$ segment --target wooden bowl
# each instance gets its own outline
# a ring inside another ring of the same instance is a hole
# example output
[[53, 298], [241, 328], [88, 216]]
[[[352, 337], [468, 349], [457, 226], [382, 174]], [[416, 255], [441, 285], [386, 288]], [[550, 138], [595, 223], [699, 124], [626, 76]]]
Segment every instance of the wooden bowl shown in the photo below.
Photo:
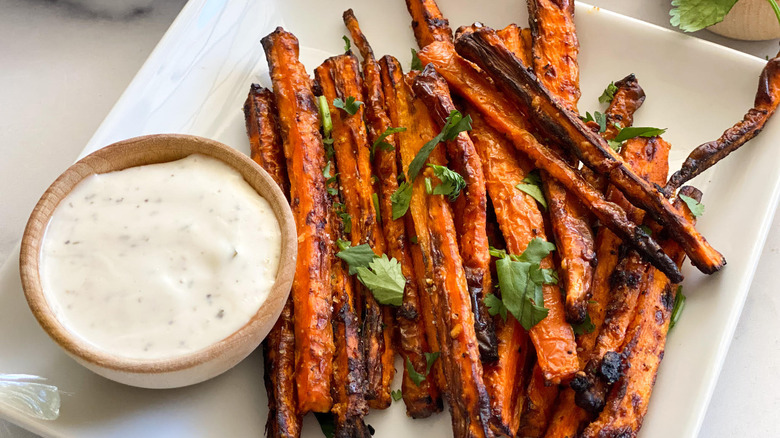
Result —
[[767, 40], [780, 38], [780, 26], [771, 6], [766, 0], [739, 0], [725, 17], [723, 21], [707, 28], [712, 32], [725, 37], [741, 40], [754, 41]]
[[[297, 251], [297, 236], [291, 211], [285, 196], [267, 173], [244, 154], [223, 144], [204, 138], [186, 135], [164, 134], [133, 138], [110, 145], [82, 159], [65, 171], [46, 191], [35, 207], [25, 229], [21, 246], [20, 270], [23, 288], [30, 308], [42, 327], [53, 340], [78, 362], [98, 374], [121, 383], [146, 388], [172, 388], [194, 384], [216, 376], [235, 366], [255, 349], [269, 332], [280, 314], [289, 294], [294, 274]], [[227, 338], [198, 351], [169, 359], [137, 360], [112, 355], [84, 341], [64, 327], [55, 316], [44, 295], [39, 274], [40, 251], [48, 222], [59, 202], [80, 182], [88, 176], [142, 165], [174, 161], [196, 153], [215, 158], [236, 169], [255, 190], [268, 201], [278, 220], [281, 232], [281, 256], [275, 281], [266, 300], [251, 320]]]

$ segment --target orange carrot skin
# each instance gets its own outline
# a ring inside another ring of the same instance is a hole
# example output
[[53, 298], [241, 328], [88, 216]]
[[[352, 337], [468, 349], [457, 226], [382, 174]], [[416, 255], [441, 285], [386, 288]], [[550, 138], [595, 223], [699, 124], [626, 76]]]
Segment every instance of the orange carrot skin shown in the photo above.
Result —
[[[492, 288], [489, 247], [486, 230], [487, 212], [487, 196], [482, 165], [471, 140], [466, 132], [461, 132], [455, 139], [445, 142], [450, 167], [464, 178], [466, 185], [454, 203], [454, 218], [463, 265], [471, 298], [481, 359], [485, 363], [492, 363], [498, 359], [497, 342], [494, 325], [483, 299]], [[439, 128], [443, 128], [449, 115], [456, 110], [451, 98], [446, 82], [432, 67], [428, 67], [416, 77], [413, 87], [415, 92], [426, 105], [436, 121]]]
[[320, 133], [317, 107], [311, 88], [311, 81], [298, 58], [298, 43], [296, 37], [280, 28], [262, 39], [273, 83], [290, 184], [290, 198], [298, 236], [298, 254], [292, 292], [294, 307], [296, 358], [296, 380], [299, 409], [302, 415], [310, 411], [327, 412], [332, 405], [330, 380], [334, 347], [331, 319], [330, 257], [328, 252], [330, 227], [327, 217], [328, 202], [322, 170], [324, 166], [324, 147]]
[[[264, 371], [264, 379], [269, 401], [269, 413], [266, 425], [266, 433], [268, 437], [295, 438], [300, 437], [302, 418], [298, 413], [295, 389], [295, 341], [293, 317], [293, 301], [291, 296], [287, 301], [279, 318], [263, 343]], [[245, 118], [250, 145], [250, 157], [269, 173], [285, 194], [289, 197], [289, 186], [281, 137], [278, 131], [274, 98], [271, 91], [253, 83], [244, 106]]]
[[420, 49], [435, 41], [452, 41], [452, 32], [448, 20], [444, 18], [438, 7], [435, 0], [406, 0], [407, 8], [412, 18], [412, 27]]
[[[426, 334], [426, 326], [424, 320], [426, 316], [421, 307], [419, 292], [419, 280], [413, 264], [410, 244], [405, 231], [404, 219], [393, 220], [391, 197], [398, 187], [398, 173], [396, 159], [397, 142], [394, 133], [382, 140], [392, 147], [391, 151], [381, 147], [374, 148], [373, 172], [377, 179], [375, 185], [378, 197], [382, 228], [385, 238], [387, 255], [399, 261], [403, 275], [407, 279], [402, 306], [394, 313], [398, 335], [398, 350], [405, 364], [408, 359], [416, 370], [424, 369], [427, 364], [424, 353], [431, 351]], [[386, 130], [393, 127], [384, 106], [380, 69], [368, 42], [362, 33], [352, 9], [345, 11], [343, 18], [355, 44], [362, 56], [365, 117], [369, 142], [373, 145]], [[418, 385], [414, 383], [406, 367], [404, 366], [402, 386], [403, 399], [407, 409], [407, 414], [413, 418], [424, 418], [442, 410], [441, 396], [435, 379], [426, 379]], [[428, 312], [430, 322], [433, 323], [433, 316]]]
[[[450, 207], [448, 201], [441, 195], [426, 195], [424, 185], [424, 177], [436, 179], [429, 167], [412, 185], [413, 194], [409, 208], [425, 267], [427, 279], [432, 287], [431, 304], [436, 316], [436, 328], [440, 351], [440, 362], [449, 387], [446, 393], [451, 410], [454, 435], [458, 437], [492, 437], [493, 433], [488, 425], [490, 410], [489, 402], [482, 378], [482, 370], [477, 344], [473, 316]], [[401, 73], [400, 64], [394, 58], [386, 56], [380, 61], [385, 98], [392, 103], [387, 105], [389, 115], [394, 124], [412, 126], [407, 131], [400, 133], [399, 149], [402, 165], [406, 169], [423, 144], [437, 134], [435, 125], [424, 104], [413, 97], [410, 88]], [[429, 162], [442, 165], [446, 163], [441, 147], [436, 147], [430, 155]]]
[[526, 406], [520, 421], [520, 427], [518, 431], [518, 436], [530, 438], [539, 438], [543, 436], [553, 413], [554, 405], [559, 393], [559, 388], [554, 385], [548, 385], [545, 381], [540, 367], [536, 366], [533, 371], [527, 392]]
[[[384, 253], [384, 239], [376, 217], [376, 210], [373, 204], [373, 185], [371, 181], [370, 150], [365, 125], [363, 121], [364, 109], [362, 104], [353, 116], [333, 105], [337, 97], [345, 101], [351, 96], [363, 103], [362, 81], [357, 60], [352, 54], [330, 57], [314, 73], [328, 102], [332, 119], [335, 156], [340, 171], [339, 180], [346, 210], [352, 219], [351, 241], [353, 245], [369, 244], [378, 255]], [[391, 404], [390, 385], [394, 372], [393, 364], [394, 354], [392, 342], [386, 343], [392, 332], [393, 322], [385, 320], [385, 310], [380, 307], [369, 290], [359, 285], [362, 301], [365, 306], [362, 335], [365, 341], [367, 368], [367, 385], [366, 398], [371, 408], [384, 409]]]
[[[622, 378], [613, 386], [607, 399], [606, 406], [597, 419], [583, 431], [582, 438], [592, 438], [621, 435], [635, 437], [640, 429], [647, 409], [657, 373], [664, 354], [664, 349], [678, 285], [672, 284], [666, 276], [658, 270], [652, 269], [648, 287], [639, 300], [637, 313], [628, 330], [626, 341], [622, 347], [621, 354], [624, 362]], [[667, 239], [663, 244], [665, 250], [681, 266], [686, 254], [674, 239]], [[691, 187], [683, 187], [679, 192], [698, 200], [701, 200], [701, 192]], [[696, 220], [678, 198], [674, 206], [684, 213], [688, 220]]]

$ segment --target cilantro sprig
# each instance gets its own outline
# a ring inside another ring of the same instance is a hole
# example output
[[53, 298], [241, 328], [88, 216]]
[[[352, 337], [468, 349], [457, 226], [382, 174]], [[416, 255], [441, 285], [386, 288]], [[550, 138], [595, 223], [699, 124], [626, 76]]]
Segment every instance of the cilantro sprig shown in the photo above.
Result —
[[691, 212], [694, 217], [699, 217], [703, 215], [704, 211], [704, 205], [695, 199], [685, 195], [680, 194], [678, 196], [687, 206]]
[[408, 357], [406, 359], [406, 366], [407, 372], [412, 381], [419, 387], [422, 382], [426, 380], [427, 376], [429, 375], [433, 365], [440, 356], [440, 352], [423, 353], [426, 360], [426, 365], [425, 374], [421, 373], [416, 370]]
[[503, 250], [490, 249], [491, 256], [497, 257], [496, 266], [501, 294], [501, 306], [493, 297], [485, 302], [491, 315], [502, 313], [502, 306], [518, 320], [527, 331], [548, 316], [549, 310], [544, 307], [543, 284], [556, 284], [558, 280], [555, 270], [541, 268], [540, 262], [555, 249], [555, 245], [537, 237], [532, 240], [521, 255], [512, 255]]
[[351, 49], [351, 43], [348, 37], [344, 35], [342, 37], [345, 43], [344, 50], [345, 52], [349, 52]]
[[409, 165], [407, 171], [408, 179], [399, 185], [398, 189], [394, 192], [391, 198], [393, 209], [393, 219], [395, 220], [401, 217], [407, 212], [411, 198], [412, 192], [412, 188], [411, 184], [419, 174], [430, 154], [439, 142], [453, 140], [460, 132], [471, 131], [471, 117], [468, 115], [464, 117], [459, 111], [453, 110], [446, 119], [441, 132], [421, 147], [417, 154]]
[[412, 57], [410, 69], [420, 71], [424, 68], [423, 67], [422, 63], [418, 56], [417, 52], [413, 47], [411, 50]]
[[614, 139], [608, 141], [609, 146], [616, 151], [619, 151], [623, 143], [627, 140], [638, 137], [653, 137], [662, 135], [666, 130], [665, 128], [643, 127], [635, 127], [631, 126], [620, 129], [619, 133], [615, 137]]
[[357, 101], [354, 96], [348, 96], [345, 101], [340, 98], [333, 99], [333, 106], [336, 108], [342, 109], [350, 115], [354, 115], [358, 112], [361, 105], [363, 105], [363, 102]]
[[572, 324], [572, 328], [575, 335], [580, 335], [592, 333], [596, 328], [594, 323], [593, 323], [589, 314], [586, 314], [584, 321], [578, 324]]
[[612, 81], [606, 88], [598, 99], [600, 103], [610, 103], [614, 99], [614, 95], [618, 90], [617, 86]]
[[538, 169], [531, 172], [523, 179], [522, 183], [517, 184], [515, 187], [524, 192], [532, 197], [546, 210], [548, 205], [541, 186], [542, 182]]
[[323, 133], [323, 143], [325, 144], [326, 154], [326, 158], [329, 159], [333, 157], [334, 153], [332, 145], [334, 141], [331, 136], [333, 126], [328, 103], [325, 96], [318, 96], [317, 103], [320, 121]]
[[432, 168], [435, 176], [441, 180], [441, 183], [432, 189], [431, 194], [438, 195], [445, 195], [449, 197], [450, 201], [454, 201], [459, 195], [462, 189], [466, 188], [466, 183], [463, 177], [456, 172], [444, 166], [432, 164], [427, 165]]
[[407, 281], [402, 272], [401, 266], [395, 258], [388, 258], [385, 253], [378, 257], [367, 243], [352, 247], [348, 242], [340, 240], [336, 243], [341, 250], [335, 255], [348, 263], [350, 275], [357, 274], [357, 279], [371, 291], [377, 301], [381, 304], [397, 306], [402, 305], [404, 287]]
[[[725, 17], [736, 3], [738, 0], [673, 0], [670, 15], [670, 23], [674, 26], [678, 27], [685, 32], [694, 32], [723, 21]], [[780, 8], [775, 0], [767, 0], [771, 6], [779, 22], [780, 22]]]
[[379, 147], [380, 149], [388, 152], [394, 150], [393, 145], [385, 141], [387, 137], [396, 133], [403, 132], [408, 128], [402, 127], [390, 127], [385, 130], [373, 143], [370, 152], [371, 157], [373, 158], [376, 148]]
[[590, 112], [586, 112], [586, 116], [582, 118], [584, 122], [588, 122], [592, 121], [596, 122], [599, 126], [599, 133], [602, 133], [606, 131], [606, 127], [607, 119], [606, 114], [602, 113], [598, 111], [595, 111], [592, 116]]
[[682, 286], [679, 286], [675, 295], [675, 299], [670, 320], [669, 331], [675, 326], [679, 319], [684, 308], [686, 297], [682, 291]]

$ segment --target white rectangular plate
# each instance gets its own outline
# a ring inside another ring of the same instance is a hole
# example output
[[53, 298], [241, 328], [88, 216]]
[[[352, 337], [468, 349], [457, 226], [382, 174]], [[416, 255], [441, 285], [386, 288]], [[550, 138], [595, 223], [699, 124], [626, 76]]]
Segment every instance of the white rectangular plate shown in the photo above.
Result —
[[[119, 140], [143, 134], [178, 132], [207, 136], [248, 152], [241, 107], [251, 81], [268, 84], [267, 69], [259, 40], [280, 24], [300, 37], [302, 58], [310, 71], [328, 55], [343, 51], [341, 12], [352, 6], [377, 54], [393, 53], [408, 67], [413, 39], [403, 0], [374, 1], [190, 0], [81, 155]], [[707, 210], [698, 227], [728, 259], [728, 265], [718, 274], [706, 278], [687, 265], [684, 287], [688, 300], [683, 317], [671, 336], [641, 437], [696, 437], [750, 284], [780, 194], [780, 149], [773, 144], [780, 134], [780, 122], [771, 121], [759, 137], [694, 182], [704, 193]], [[261, 437], [267, 412], [261, 358], [257, 352], [230, 372], [208, 382], [184, 389], [158, 391], [137, 389], [110, 382], [87, 371], [66, 356], [44, 334], [25, 305], [18, 273], [18, 257], [12, 257], [0, 271], [0, 372], [39, 374], [65, 391], [61, 417], [53, 422], [37, 422], [0, 408], [0, 416], [47, 437], [85, 438], [158, 436], [175, 437]], [[576, 22], [581, 44], [581, 112], [601, 109], [596, 98], [609, 82], [635, 72], [649, 97], [636, 118], [636, 126], [668, 127], [664, 137], [672, 143], [671, 169], [677, 169], [692, 147], [716, 137], [740, 118], [751, 105], [764, 60], [579, 3]], [[477, 20], [493, 27], [527, 23], [524, 2], [513, 0], [486, 2], [440, 0], [440, 6], [454, 27]], [[444, 413], [428, 420], [407, 420], [402, 403], [396, 403], [386, 412], [372, 412], [366, 420], [377, 429], [376, 437], [451, 437], [448, 414]], [[306, 418], [304, 437], [322, 436], [314, 420]]]

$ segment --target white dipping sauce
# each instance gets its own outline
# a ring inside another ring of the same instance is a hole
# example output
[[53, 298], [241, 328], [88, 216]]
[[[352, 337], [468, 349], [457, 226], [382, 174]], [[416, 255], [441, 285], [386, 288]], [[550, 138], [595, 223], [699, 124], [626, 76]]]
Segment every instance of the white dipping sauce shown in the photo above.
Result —
[[280, 258], [281, 242], [280, 227], [269, 203], [255, 192], [237, 171], [218, 160], [200, 155], [192, 155], [178, 161], [137, 167], [115, 172], [90, 176], [77, 185], [57, 207], [49, 223], [41, 250], [40, 271], [44, 295], [61, 323], [71, 332], [103, 350], [122, 357], [137, 359], [171, 358], [196, 351], [229, 336], [249, 321], [265, 300], [275, 279]]

